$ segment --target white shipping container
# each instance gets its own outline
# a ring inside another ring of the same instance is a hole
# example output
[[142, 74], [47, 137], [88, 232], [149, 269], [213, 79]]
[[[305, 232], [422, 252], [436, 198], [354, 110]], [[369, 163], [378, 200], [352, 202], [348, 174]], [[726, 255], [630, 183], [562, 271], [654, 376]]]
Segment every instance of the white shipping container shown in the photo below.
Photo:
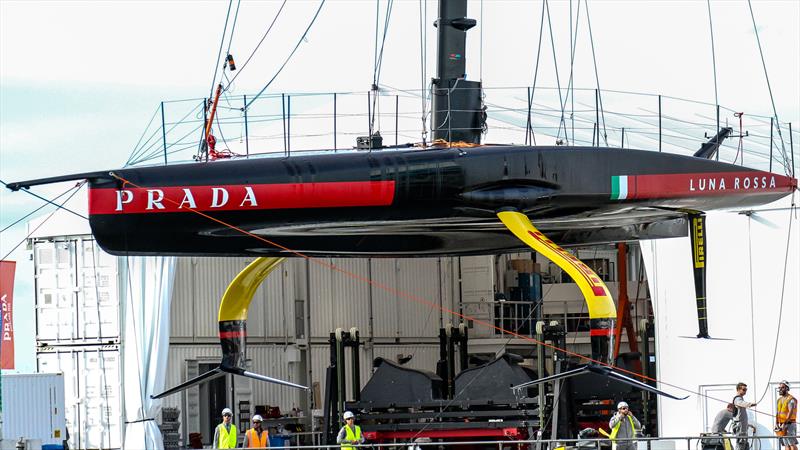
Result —
[[96, 343], [118, 342], [120, 333], [117, 258], [102, 252], [90, 236], [82, 237], [66, 237], [34, 242], [34, 252], [36, 289], [37, 343], [55, 344]]
[[65, 387], [63, 374], [40, 374], [11, 374], [2, 376], [2, 425], [0, 429], [0, 438], [16, 440], [22, 437], [26, 439], [37, 439], [43, 444], [62, 444], [66, 436], [65, 407]]
[[69, 431], [69, 443], [71, 449], [92, 449], [96, 448], [111, 449], [120, 448], [122, 440], [122, 428], [121, 361], [119, 347], [115, 345], [101, 346], [42, 348], [36, 353], [39, 372], [62, 373], [66, 375], [64, 388], [66, 415], [66, 425]]

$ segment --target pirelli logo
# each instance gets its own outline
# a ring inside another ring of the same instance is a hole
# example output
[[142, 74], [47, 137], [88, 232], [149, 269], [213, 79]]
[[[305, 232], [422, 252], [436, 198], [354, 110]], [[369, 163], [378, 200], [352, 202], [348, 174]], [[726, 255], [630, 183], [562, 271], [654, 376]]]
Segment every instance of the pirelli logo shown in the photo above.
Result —
[[692, 217], [692, 232], [693, 252], [694, 268], [705, 268], [705, 233], [704, 224], [705, 222], [703, 217]]

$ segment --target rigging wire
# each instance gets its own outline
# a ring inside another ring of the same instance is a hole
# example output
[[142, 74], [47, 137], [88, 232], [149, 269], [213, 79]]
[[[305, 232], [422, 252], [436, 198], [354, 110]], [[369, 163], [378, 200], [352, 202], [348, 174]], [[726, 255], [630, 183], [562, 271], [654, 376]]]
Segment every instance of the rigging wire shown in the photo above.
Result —
[[[554, 65], [557, 84], [559, 96], [559, 102], [561, 105], [565, 105], [564, 101], [562, 97], [562, 92], [560, 84], [560, 78], [558, 73], [558, 69], [554, 39], [554, 36], [552, 28], [552, 23], [550, 13], [548, 0], [544, 0], [544, 4], [547, 12], [547, 16], [552, 50], [554, 61]], [[566, 125], [564, 118], [564, 110], [565, 106], [562, 106], [561, 117], [560, 124], [564, 126], [565, 137], [568, 141]]]
[[[570, 47], [570, 72], [569, 94], [571, 101], [571, 129], [573, 137], [574, 135], [574, 81], [574, 69], [575, 47], [578, 35], [578, 27], [579, 23], [576, 17], [575, 28], [573, 31], [573, 1], [569, 0]], [[580, 0], [578, 0], [578, 14], [579, 16], [580, 4]]]
[[419, 5], [420, 31], [419, 35], [420, 39], [420, 70], [421, 74], [420, 95], [422, 111], [421, 117], [422, 127], [421, 139], [424, 147], [426, 146], [428, 132], [427, 127], [427, 102], [428, 92], [426, 79], [427, 77], [427, 14], [427, 5], [426, 0], [419, 0]]
[[[773, 354], [769, 372], [767, 385], [762, 395], [756, 403], [761, 403], [761, 402], [769, 391], [769, 382], [772, 378], [775, 365], [776, 357], [778, 350], [778, 346], [782, 321], [782, 315], [786, 282], [786, 278], [788, 263], [789, 252], [791, 247], [791, 238], [792, 224], [794, 221], [792, 218], [796, 211], [796, 206], [794, 202], [794, 192], [793, 195], [792, 204], [789, 210], [789, 224], [787, 232], [787, 242], [783, 268], [784, 266], [778, 315], [778, 320]], [[748, 225], [749, 227], [750, 216], [748, 214]]]
[[228, 42], [228, 46], [226, 52], [226, 59], [228, 54], [229, 56], [230, 54], [230, 50], [232, 46], [232, 43], [236, 25], [237, 23], [238, 15], [241, 3], [241, 0], [237, 0], [237, 7], [235, 12], [234, 19], [232, 24], [230, 36]]
[[[86, 180], [80, 182], [70, 189], [74, 191], [60, 204], [56, 205], [58, 208], [52, 211], [47, 217], [25, 236], [22, 240], [12, 247], [12, 249], [5, 254], [0, 260], [6, 260], [11, 254], [43, 225], [52, 218], [59, 208], [67, 211], [84, 218], [86, 218], [62, 206], [67, 203], [80, 189], [86, 182]], [[24, 191], [33, 194], [28, 190]]]
[[380, 47], [380, 51], [377, 58], [374, 74], [374, 83], [377, 87], [380, 79], [386, 39], [388, 32], [388, 28], [393, 8], [394, 0], [389, 0], [387, 6], [387, 10], [385, 16], [383, 30], [383, 35]]
[[[60, 194], [51, 201], [47, 200], [46, 199], [46, 203], [40, 206], [19, 219], [8, 225], [1, 230], [0, 229], [0, 233], [4, 232], [10, 228], [18, 224], [24, 220], [42, 209], [50, 204], [57, 206], [54, 202], [74, 188], [73, 186]], [[0, 181], [5, 187], [7, 184], [1, 180]]]
[[[545, 7], [544, 1], [542, 4], [542, 12], [540, 21], [540, 25], [538, 43], [537, 48], [536, 61], [534, 70], [533, 83], [531, 89], [530, 97], [528, 100], [528, 104], [533, 104], [533, 99], [536, 88], [537, 82], [539, 65], [541, 53], [541, 47], [544, 27]], [[531, 122], [531, 128], [533, 126]]]
[[[574, 132], [574, 84], [573, 77], [574, 59], [576, 51], [580, 10], [580, 1], [579, 1], [576, 15], [574, 35], [574, 41], [573, 38], [573, 33], [570, 31], [570, 50], [571, 54], [570, 59], [570, 75], [568, 85], [566, 90], [567, 94], [564, 99], [564, 103], [561, 105], [562, 111], [565, 111], [567, 102], [571, 97], [572, 101], [572, 109], [571, 118], [573, 134], [572, 135], [572, 142], [575, 143]], [[565, 136], [567, 136], [566, 123], [564, 126]], [[572, 21], [570, 18], [570, 29], [572, 26]], [[569, 94], [571, 90], [572, 95]]]
[[482, 84], [483, 78], [482, 79], [483, 67], [483, 46], [484, 40], [483, 36], [484, 20], [484, 11], [483, 7], [484, 3], [483, 0], [480, 0], [480, 23], [479, 46], [479, 80]]
[[154, 112], [149, 121], [138, 140], [134, 148], [125, 164], [125, 167], [129, 165], [132, 159], [136, 156], [139, 149], [139, 145], [141, 144], [142, 140], [152, 124], [160, 108], [161, 107], [157, 107]]
[[757, 27], [752, 7], [751, 0], [747, 1], [752, 21], [760, 55], [763, 69], [769, 93], [777, 130], [781, 145], [780, 149], [783, 157], [783, 163], [785, 174], [789, 175], [791, 173], [789, 169], [790, 162], [786, 150], [785, 145], [780, 126], [780, 122], [775, 104], [768, 73]]
[[[154, 158], [159, 155], [163, 155], [163, 149], [155, 147], [160, 143], [155, 141], [149, 145], [147, 149], [150, 153], [142, 153], [138, 160], [133, 161], [128, 165], [134, 165]], [[179, 125], [183, 123], [184, 120], [201, 106], [197, 105], [187, 113], [177, 122], [164, 133], [168, 134]], [[167, 149], [180, 142], [203, 126], [203, 124], [200, 124], [191, 131], [174, 142], [166, 145]], [[153, 134], [157, 133], [158, 129]]]
[[[715, 45], [710, 0], [707, 0], [707, 4], [711, 45], [712, 55], [712, 61], [713, 73], [714, 85], [715, 103], [719, 106], [717, 77], [716, 62]], [[717, 119], [716, 117], [717, 125], [717, 134], [720, 130], [719, 121], [719, 113], [717, 113]]]
[[210, 93], [209, 97], [213, 97], [214, 89], [216, 85], [217, 76], [220, 65], [219, 63], [221, 58], [222, 50], [227, 32], [227, 27], [233, 0], [229, 0], [229, 4], [227, 10], [223, 31], [219, 46], [218, 55], [217, 59], [210, 89]]
[[274, 75], [267, 83], [244, 107], [245, 110], [249, 108], [266, 90], [278, 76], [282, 71], [306, 37], [309, 31], [315, 22], [326, 0], [321, 0], [321, 1], [317, 10], [305, 31], [298, 41], [294, 48]]
[[[372, 105], [371, 114], [369, 118], [371, 131], [375, 129], [375, 117], [381, 118], [378, 112], [379, 105], [379, 96], [378, 89], [384, 51], [388, 28], [393, 6], [393, 0], [388, 0], [387, 5], [387, 9], [385, 15], [383, 29], [383, 34], [380, 45], [380, 50], [378, 50], [379, 19], [380, 5], [380, 0], [376, 0], [376, 14], [375, 37], [375, 50], [373, 72], [373, 80], [372, 89], [373, 95], [371, 101]], [[377, 126], [380, 127], [380, 121]]]
[[[309, 261], [355, 280], [363, 282], [387, 292], [391, 293], [400, 298], [440, 310], [451, 315], [500, 332], [518, 338], [522, 339], [588, 362], [615, 369], [620, 372], [645, 380], [653, 382], [704, 398], [710, 399], [725, 403], [729, 401], [713, 397], [707, 394], [664, 381], [660, 380], [577, 353], [501, 327], [481, 319], [438, 305], [431, 301], [419, 296], [401, 290], [363, 276], [329, 262], [324, 259], [308, 255], [296, 250], [291, 249], [271, 240], [243, 229], [191, 207], [187, 207], [186, 210], [245, 235], [282, 250], [289, 254], [304, 258]], [[111, 176], [124, 183], [139, 189], [143, 187], [111, 171]], [[164, 200], [177, 206], [179, 202], [165, 196]], [[759, 411], [754, 412], [774, 417], [767, 413]]]
[[[608, 146], [606, 126], [604, 114], [604, 110], [602, 100], [602, 91], [600, 87], [599, 76], [592, 30], [588, 5], [588, 0], [584, 0], [586, 11], [587, 22], [590, 40], [596, 80], [597, 86], [598, 103], [603, 124], [604, 141], [606, 146]], [[598, 128], [598, 137], [597, 141], [599, 145], [599, 130], [600, 124], [597, 124]]]
[[270, 32], [284, 8], [288, 0], [284, 0], [281, 5], [278, 11], [270, 24], [258, 43], [254, 49], [242, 65], [238, 69], [236, 74], [229, 80], [228, 84], [223, 91], [227, 91], [230, 86], [242, 72], [247, 65], [260, 47]]
[[[88, 218], [63, 206], [63, 203], [59, 205], [54, 202], [27, 189], [21, 189], [20, 191], [24, 192], [59, 208], [63, 209], [83, 219], [89, 220]], [[69, 189], [74, 189], [79, 186], [83, 183], [79, 183]], [[69, 190], [56, 197], [57, 198], [63, 196]], [[7, 187], [7, 183], [0, 181], [3, 185]]]

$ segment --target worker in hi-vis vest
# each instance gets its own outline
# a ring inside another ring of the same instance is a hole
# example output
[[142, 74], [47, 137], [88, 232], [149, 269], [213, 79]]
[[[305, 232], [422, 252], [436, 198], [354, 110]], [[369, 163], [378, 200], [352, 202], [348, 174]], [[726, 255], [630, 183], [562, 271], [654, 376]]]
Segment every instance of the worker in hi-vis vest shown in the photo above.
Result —
[[789, 392], [790, 388], [788, 381], [780, 381], [778, 390], [780, 395], [777, 400], [776, 426], [775, 429], [777, 435], [782, 437], [779, 440], [779, 445], [781, 445], [787, 450], [798, 450], [797, 427], [796, 422], [797, 418], [798, 404], [797, 399], [792, 396]]
[[243, 446], [243, 448], [269, 448], [269, 435], [268, 431], [262, 429], [262, 418], [259, 414], [255, 414], [252, 419], [253, 427], [246, 431]]
[[636, 450], [636, 441], [631, 441], [617, 442], [618, 439], [634, 439], [641, 430], [641, 424], [633, 415], [630, 411], [629, 405], [623, 401], [617, 405], [617, 411], [612, 417], [609, 422], [609, 426], [612, 432], [608, 433], [601, 429], [599, 431], [613, 441], [613, 450]]
[[232, 411], [228, 408], [224, 408], [222, 411], [223, 422], [216, 427], [212, 444], [212, 449], [232, 449], [237, 447], [237, 428], [232, 422]]
[[343, 417], [345, 421], [345, 425], [339, 431], [336, 442], [341, 445], [341, 449], [348, 450], [355, 448], [350, 445], [364, 443], [364, 438], [358, 425], [355, 425], [355, 416], [351, 411], [346, 411]]

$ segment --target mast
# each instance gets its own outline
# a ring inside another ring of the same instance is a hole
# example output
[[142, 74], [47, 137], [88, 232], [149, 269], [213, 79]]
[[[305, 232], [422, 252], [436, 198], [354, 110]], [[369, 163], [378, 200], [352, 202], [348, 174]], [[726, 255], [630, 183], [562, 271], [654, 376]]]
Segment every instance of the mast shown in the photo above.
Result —
[[476, 20], [467, 18], [467, 0], [439, 0], [439, 16], [435, 24], [438, 30], [437, 61], [437, 76], [432, 82], [432, 110], [431, 127], [434, 139], [441, 139], [451, 142], [463, 141], [470, 143], [480, 143], [481, 135], [485, 121], [485, 113], [482, 103], [482, 91], [481, 82], [466, 80], [466, 60], [465, 56], [466, 32], [477, 24]]

